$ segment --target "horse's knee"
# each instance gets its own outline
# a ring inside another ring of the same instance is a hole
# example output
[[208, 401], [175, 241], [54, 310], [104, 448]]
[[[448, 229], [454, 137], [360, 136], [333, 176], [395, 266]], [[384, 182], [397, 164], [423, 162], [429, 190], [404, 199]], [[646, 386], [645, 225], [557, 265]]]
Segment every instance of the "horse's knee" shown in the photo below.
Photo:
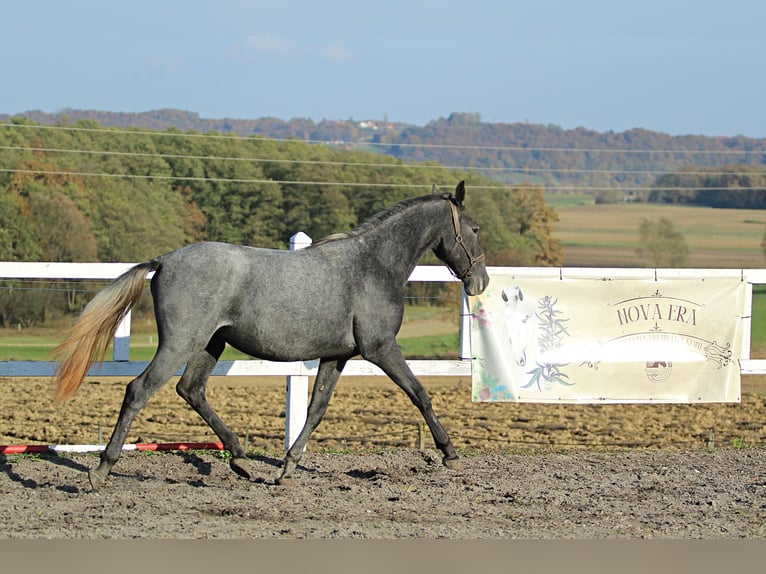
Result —
[[178, 395], [182, 398], [188, 402], [191, 396], [189, 386], [182, 378], [177, 384], [175, 388]]
[[201, 404], [205, 401], [204, 394], [204, 387], [193, 381], [186, 381], [182, 378], [176, 385], [176, 391], [179, 396], [192, 406]]

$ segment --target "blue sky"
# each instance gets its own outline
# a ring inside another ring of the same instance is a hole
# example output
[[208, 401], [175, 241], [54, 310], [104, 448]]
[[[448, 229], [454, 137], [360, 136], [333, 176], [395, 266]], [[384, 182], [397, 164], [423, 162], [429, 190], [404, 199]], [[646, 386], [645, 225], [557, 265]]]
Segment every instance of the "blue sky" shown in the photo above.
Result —
[[637, 127], [675, 134], [766, 137], [766, 3], [761, 0], [481, 0], [337, 1], [134, 0], [130, 2], [40, 0], [5, 2], [0, 10], [4, 33], [0, 34], [0, 113], [16, 113], [37, 108], [51, 113], [66, 107], [131, 112], [170, 107], [197, 112], [204, 117], [349, 119], [384, 118], [421, 125], [454, 112], [478, 113], [485, 121], [554, 124], [562, 127], [622, 131]]

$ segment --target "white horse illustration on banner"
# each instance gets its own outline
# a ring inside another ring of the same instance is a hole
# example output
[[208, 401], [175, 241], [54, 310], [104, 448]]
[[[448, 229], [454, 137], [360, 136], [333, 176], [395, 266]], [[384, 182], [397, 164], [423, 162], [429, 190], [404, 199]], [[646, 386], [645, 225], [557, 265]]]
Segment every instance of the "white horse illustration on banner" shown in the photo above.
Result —
[[525, 302], [523, 292], [519, 285], [502, 289], [501, 296], [504, 302], [502, 308], [504, 340], [510, 347], [514, 364], [523, 367], [530, 363], [530, 357], [534, 356], [537, 344], [537, 322], [534, 307], [529, 301]]

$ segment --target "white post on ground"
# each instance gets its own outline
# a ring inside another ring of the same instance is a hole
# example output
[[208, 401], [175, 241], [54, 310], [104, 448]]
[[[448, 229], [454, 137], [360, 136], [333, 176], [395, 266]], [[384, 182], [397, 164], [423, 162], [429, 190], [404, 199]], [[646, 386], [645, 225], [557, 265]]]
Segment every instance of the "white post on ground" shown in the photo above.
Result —
[[[285, 450], [289, 450], [299, 435], [306, 423], [308, 404], [308, 375], [287, 375], [286, 380], [286, 415]], [[312, 238], [303, 232], [299, 232], [290, 237], [290, 250], [293, 251], [306, 248], [312, 244]]]

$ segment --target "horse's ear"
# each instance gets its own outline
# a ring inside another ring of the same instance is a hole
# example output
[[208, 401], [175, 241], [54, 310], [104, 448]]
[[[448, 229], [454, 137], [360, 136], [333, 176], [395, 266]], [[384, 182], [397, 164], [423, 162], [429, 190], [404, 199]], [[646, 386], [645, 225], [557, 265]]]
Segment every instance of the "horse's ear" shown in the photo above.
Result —
[[437, 187], [434, 182], [434, 184], [432, 184], [432, 194], [434, 195], [438, 195], [438, 192]]
[[455, 195], [455, 199], [458, 205], [462, 205], [464, 200], [465, 194], [465, 181], [460, 181], [456, 188]]

